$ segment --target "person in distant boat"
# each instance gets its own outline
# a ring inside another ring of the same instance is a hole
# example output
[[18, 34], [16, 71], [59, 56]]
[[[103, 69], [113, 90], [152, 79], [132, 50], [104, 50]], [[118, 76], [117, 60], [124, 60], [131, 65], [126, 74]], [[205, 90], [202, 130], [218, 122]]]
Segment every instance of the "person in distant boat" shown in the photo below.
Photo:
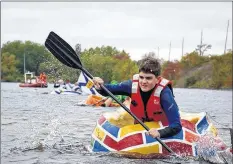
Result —
[[[114, 103], [117, 103], [110, 97], [105, 97], [105, 99], [101, 105], [101, 106], [105, 107], [109, 107], [110, 106]], [[126, 99], [127, 97], [128, 96], [120, 95], [115, 95], [115, 96], [119, 101], [123, 103]], [[111, 83], [113, 85], [117, 84], [119, 83], [115, 80], [112, 80]]]
[[[117, 104], [117, 102], [116, 102], [110, 97], [105, 97], [105, 98], [102, 104], [101, 105], [101, 106], [106, 107], [114, 106], [111, 104]], [[127, 98], [126, 96], [124, 99], [120, 99], [117, 97], [121, 95], [116, 95], [118, 96], [115, 96], [119, 101], [123, 103]], [[118, 104], [117, 106], [119, 106]]]
[[[106, 97], [95, 95], [89, 95], [86, 101], [86, 104], [89, 105], [95, 106], [110, 107], [119, 107], [120, 105], [116, 102], [111, 97], [107, 96]], [[115, 95], [115, 96], [119, 101], [123, 103], [126, 99], [129, 96], [119, 95]], [[115, 80], [113, 80], [112, 79], [111, 84], [114, 84], [112, 85], [119, 83]]]
[[[85, 104], [93, 106], [111, 107], [119, 107], [120, 105], [114, 101], [113, 102], [112, 98], [108, 97], [105, 97], [91, 94], [91, 95], [88, 96], [85, 102]], [[130, 97], [127, 96], [124, 100], [125, 101], [121, 101], [122, 103], [127, 104], [129, 101], [130, 103]]]
[[65, 85], [64, 81], [61, 79], [60, 79], [56, 82], [60, 85]]
[[60, 85], [55, 79], [54, 81], [54, 88], [59, 88], [60, 86]]
[[59, 79], [57, 82], [58, 86], [59, 84], [59, 89], [64, 90], [62, 89], [66, 89], [66, 83], [62, 80], [64, 79]]
[[171, 81], [168, 80], [160, 76], [161, 70], [161, 66], [158, 60], [154, 58], [150, 57], [144, 57], [140, 63], [139, 70], [139, 74], [135, 74], [133, 77], [133, 80], [124, 81], [118, 84], [104, 84], [104, 81], [99, 77], [94, 77], [93, 81], [98, 92], [103, 95], [107, 95], [104, 90], [101, 89], [100, 84], [104, 85], [107, 89], [115, 95], [125, 95], [131, 97], [130, 109], [133, 114], [137, 116], [141, 121], [145, 122], [156, 121], [160, 122], [163, 128], [158, 130], [154, 128], [151, 128], [148, 133], [150, 135], [155, 138], [158, 137], [164, 138], [166, 137], [170, 137], [177, 134], [181, 131], [182, 127], [181, 122], [178, 106], [174, 99], [173, 90]]
[[79, 85], [79, 82], [76, 82], [73, 87], [72, 90], [76, 92], [80, 92], [81, 94], [82, 91]]
[[70, 83], [70, 80], [66, 80], [65, 86], [67, 90], [70, 90], [68, 91], [73, 90], [71, 89], [75, 86], [74, 85]]
[[40, 75], [40, 77], [39, 77], [42, 82], [45, 83], [47, 82], [47, 77], [45, 73], [46, 72], [42, 72]]

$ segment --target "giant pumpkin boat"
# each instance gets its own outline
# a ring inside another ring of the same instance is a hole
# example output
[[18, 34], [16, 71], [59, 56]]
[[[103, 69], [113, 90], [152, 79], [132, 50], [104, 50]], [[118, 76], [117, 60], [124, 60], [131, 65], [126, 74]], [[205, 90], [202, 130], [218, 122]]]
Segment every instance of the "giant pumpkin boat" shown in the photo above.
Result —
[[[90, 149], [94, 152], [109, 152], [113, 151], [121, 152], [125, 154], [132, 153], [144, 155], [155, 154], [168, 155], [169, 153], [157, 140], [146, 134], [146, 130], [139, 124], [134, 124], [134, 119], [127, 112], [120, 108], [114, 112], [109, 112], [105, 113], [98, 119], [91, 138], [91, 144]], [[167, 138], [160, 138], [164, 143], [176, 153], [183, 156], [197, 156], [197, 150], [196, 141], [202, 136], [210, 132], [213, 136], [217, 136], [217, 130], [209, 120], [205, 112], [197, 113], [190, 113], [180, 112], [181, 119], [182, 125], [182, 130], [177, 134], [171, 137]], [[159, 128], [161, 127], [159, 122], [146, 122], [145, 124], [150, 128]]]
[[[104, 97], [100, 95], [89, 95], [86, 100], [85, 103], [86, 105], [97, 106], [101, 106], [104, 102], [106, 99], [107, 101], [106, 97]], [[108, 106], [111, 107], [117, 107], [121, 106], [119, 104], [115, 102], [110, 102], [112, 103]]]

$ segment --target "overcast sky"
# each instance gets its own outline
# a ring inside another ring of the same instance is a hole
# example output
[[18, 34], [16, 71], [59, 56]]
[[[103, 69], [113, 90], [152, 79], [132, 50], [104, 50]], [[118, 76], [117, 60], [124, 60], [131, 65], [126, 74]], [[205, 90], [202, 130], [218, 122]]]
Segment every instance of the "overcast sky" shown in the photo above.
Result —
[[227, 49], [232, 49], [232, 2], [226, 2], [156, 2], [102, 2], [32, 2], [1, 2], [1, 44], [9, 41], [20, 40], [24, 41], [29, 40], [43, 44], [50, 31], [54, 31], [69, 43], [73, 48], [76, 43], [81, 43], [82, 49], [105, 45], [113, 46], [120, 50], [124, 49], [127, 53], [128, 52], [133, 60], [138, 60], [146, 53], [154, 51], [157, 55], [159, 46], [159, 57], [168, 60], [169, 48], [170, 40], [171, 42], [171, 60], [180, 59], [182, 54], [182, 39], [184, 36], [184, 53], [193, 51], [200, 42], [202, 28], [203, 30], [203, 42], [212, 45], [212, 49], [205, 54], [223, 54], [227, 27], [227, 21], [230, 20], [228, 34]]

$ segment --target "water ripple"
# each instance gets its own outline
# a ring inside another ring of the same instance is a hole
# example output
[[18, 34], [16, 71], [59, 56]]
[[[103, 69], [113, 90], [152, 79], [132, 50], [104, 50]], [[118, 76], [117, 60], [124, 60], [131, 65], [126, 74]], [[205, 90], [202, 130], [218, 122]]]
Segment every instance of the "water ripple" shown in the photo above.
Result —
[[[136, 164], [153, 163], [163, 164], [164, 163], [205, 163], [204, 160], [191, 158], [187, 160], [165, 159], [137, 159], [117, 153], [93, 153], [89, 151], [90, 137], [97, 120], [103, 112], [115, 109], [111, 108], [95, 108], [87, 106], [77, 106], [78, 102], [83, 102], [86, 98], [85, 96], [75, 95], [55, 95], [49, 94], [53, 89], [53, 84], [46, 88], [37, 89], [33, 88], [19, 88], [17, 83], [2, 83], [1, 115], [2, 121], [1, 151], [2, 163], [6, 164], [10, 163], [25, 164], [39, 164], [46, 163], [53, 164], [63, 163], [76, 164], [117, 163], [132, 163]], [[196, 112], [201, 112], [205, 111], [210, 115], [213, 122], [219, 129], [220, 136], [230, 147], [231, 141], [228, 128], [232, 128], [232, 91], [203, 90], [187, 89], [178, 89], [174, 88], [177, 103], [181, 111]]]

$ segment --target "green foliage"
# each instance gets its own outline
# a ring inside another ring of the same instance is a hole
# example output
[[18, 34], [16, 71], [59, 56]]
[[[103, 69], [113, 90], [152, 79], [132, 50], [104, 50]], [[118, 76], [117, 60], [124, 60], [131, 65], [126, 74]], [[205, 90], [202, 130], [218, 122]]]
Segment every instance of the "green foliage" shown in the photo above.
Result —
[[196, 52], [194, 51], [190, 53], [183, 56], [181, 60], [181, 64], [183, 68], [184, 69], [188, 69], [198, 66], [202, 65], [202, 64], [207, 62], [210, 61], [210, 60], [208, 56], [201, 56]]
[[[25, 56], [25, 63], [26, 71], [35, 72], [35, 75], [39, 75], [40, 72], [39, 71], [40, 65], [47, 60], [48, 55], [50, 54], [45, 48], [45, 46], [29, 41], [24, 42], [20, 41], [14, 41], [12, 42], [8, 42], [4, 44], [3, 45], [1, 49], [2, 53], [3, 56], [4, 52], [6, 55], [10, 56], [11, 54], [15, 56], [15, 60], [17, 61], [15, 65], [17, 71], [16, 74], [17, 74], [16, 77], [17, 79], [24, 75], [24, 54]], [[5, 64], [7, 63], [2, 63], [2, 67], [5, 67]], [[5, 74], [4, 74], [2, 78], [7, 78], [4, 76], [9, 76]]]
[[62, 63], [51, 54], [50, 54], [47, 59], [47, 61], [41, 64], [40, 67], [40, 72], [46, 72], [46, 73], [48, 76], [50, 82], [54, 82], [60, 79], [66, 80], [70, 80], [70, 82], [75, 83], [77, 81], [79, 74], [80, 71], [76, 69], [71, 68], [67, 66]]
[[106, 83], [110, 83], [112, 80], [121, 81], [131, 79], [133, 74], [138, 72], [138, 67], [136, 63], [130, 59], [129, 54], [127, 54], [124, 50], [120, 51], [115, 48], [113, 48], [109, 46], [103, 46], [100, 48], [96, 47], [96, 48], [85, 49], [81, 54], [81, 60], [86, 69], [95, 76], [101, 77]]
[[[2, 65], [3, 68], [2, 73], [2, 79], [7, 79], [10, 81], [20, 80], [23, 76], [24, 70], [24, 54], [25, 56], [26, 70], [33, 72], [35, 72], [35, 75], [39, 75], [40, 72], [45, 72], [48, 76], [48, 81], [52, 82], [56, 80], [61, 79], [65, 80], [68, 79], [72, 82], [77, 82], [80, 71], [75, 69], [70, 68], [66, 66], [57, 60], [51, 53], [47, 51], [43, 45], [29, 41], [24, 42], [20, 41], [14, 41], [3, 44], [2, 49], [2, 53], [5, 53], [4, 58]], [[125, 50], [119, 51], [115, 47], [107, 46], [103, 46], [94, 48], [86, 49], [82, 52], [80, 57], [83, 64], [87, 70], [95, 76], [101, 77], [107, 82], [114, 80], [120, 81], [129, 79], [132, 75], [138, 71], [138, 68], [136, 63], [130, 59], [129, 54], [124, 51]], [[8, 59], [5, 57], [11, 54], [15, 55], [15, 61], [18, 61], [13, 64], [11, 69], [7, 68], [7, 62], [3, 62]], [[8, 71], [15, 72], [14, 76]]]
[[194, 85], [191, 86], [194, 88], [203, 88], [207, 89], [211, 88], [210, 83], [211, 85], [211, 80], [198, 80], [200, 81], [196, 81]]
[[[26, 70], [33, 72], [37, 75], [41, 72], [45, 72], [48, 76], [48, 81], [52, 82], [59, 79], [68, 80], [74, 83], [78, 80], [80, 70], [69, 68], [56, 59], [43, 45], [29, 41], [24, 42], [18, 40], [11, 42], [4, 43], [1, 49], [2, 52], [1, 57], [1, 79], [4, 81], [23, 81], [24, 65], [24, 54], [26, 59]], [[213, 88], [217, 89], [224, 88], [232, 88], [232, 51], [228, 51], [225, 55], [201, 56], [196, 52], [194, 51], [185, 55], [184, 55], [180, 61], [168, 62], [163, 62], [162, 67], [162, 76], [173, 81], [173, 84], [181, 84], [185, 87], [208, 88]], [[85, 68], [94, 76], [100, 76], [106, 83], [110, 83], [113, 79], [119, 82], [126, 80], [131, 79], [133, 74], [138, 73], [138, 65], [141, 61], [132, 61], [128, 53], [123, 50], [119, 51], [116, 47], [106, 46], [98, 47], [86, 49], [80, 54], [80, 58]], [[143, 55], [155, 57], [155, 53], [151, 52], [148, 54]]]
[[16, 67], [17, 63], [20, 61], [16, 60], [16, 56], [12, 54], [8, 53], [10, 52], [6, 52], [2, 54], [1, 63], [1, 77], [2, 81], [15, 81], [16, 77], [17, 77], [18, 71]]
[[232, 88], [232, 53], [231, 51], [223, 55], [219, 56], [215, 56], [211, 57], [211, 60], [213, 65], [213, 69], [212, 84], [211, 84], [213, 88], [219, 89], [220, 88]]
[[[209, 57], [205, 56], [200, 56], [197, 52], [193, 52], [182, 57], [181, 61], [179, 62], [181, 66], [180, 75], [179, 77], [175, 77], [177, 78], [181, 77], [179, 84], [183, 84], [184, 87], [201, 88], [212, 88], [216, 89], [227, 88], [232, 88], [232, 50], [227, 53], [222, 55], [214, 55]], [[170, 62], [165, 62], [162, 67], [164, 77], [165, 76], [172, 75], [172, 72], [169, 73], [169, 70], [171, 70], [176, 67], [174, 67], [174, 63]], [[173, 79], [175, 79], [171, 76], [167, 78]]]
[[186, 78], [185, 83], [185, 87], [189, 87], [193, 85], [197, 82], [197, 80], [195, 76], [191, 76], [191, 77]]

